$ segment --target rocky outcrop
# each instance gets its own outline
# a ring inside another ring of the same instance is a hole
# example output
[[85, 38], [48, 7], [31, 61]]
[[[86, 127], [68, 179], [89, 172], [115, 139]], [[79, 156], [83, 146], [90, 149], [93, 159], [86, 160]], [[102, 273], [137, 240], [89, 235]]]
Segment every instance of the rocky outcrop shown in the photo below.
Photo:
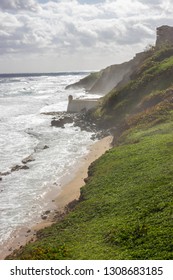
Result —
[[97, 72], [95, 72], [91, 73], [87, 76], [81, 79], [77, 82], [67, 86], [66, 89], [76, 89], [83, 88], [87, 91], [88, 91], [92, 88], [99, 77], [101, 73], [101, 71]]
[[10, 172], [8, 171], [4, 172], [0, 172], [0, 176], [6, 176], [10, 174]]
[[[54, 112], [50, 113], [49, 113], [49, 115], [52, 114], [52, 116], [54, 116], [51, 122], [51, 124], [53, 120], [53, 126], [58, 127], [64, 128], [64, 124], [73, 123], [72, 125], [78, 130], [80, 127], [81, 131], [84, 131], [91, 132], [92, 134], [91, 138], [92, 140], [101, 139], [104, 137], [112, 135], [109, 129], [102, 129], [95, 124], [90, 116], [87, 112], [72, 113], [62, 112]], [[65, 123], [61, 122], [61, 120], [65, 120]]]
[[29, 155], [29, 156], [23, 159], [22, 162], [24, 164], [29, 163], [27, 162], [35, 161], [35, 160], [32, 155]]
[[64, 128], [64, 125], [69, 123], [73, 123], [73, 118], [69, 116], [63, 116], [58, 119], [56, 119], [54, 118], [51, 122], [51, 126]]
[[11, 168], [11, 172], [13, 172], [21, 170], [25, 170], [29, 169], [29, 167], [25, 165], [16, 165]]

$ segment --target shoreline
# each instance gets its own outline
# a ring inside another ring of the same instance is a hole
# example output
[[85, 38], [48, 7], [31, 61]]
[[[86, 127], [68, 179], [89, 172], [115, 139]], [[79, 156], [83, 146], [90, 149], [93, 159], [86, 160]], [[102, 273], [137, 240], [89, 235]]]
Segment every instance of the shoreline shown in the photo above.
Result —
[[80, 188], [85, 185], [84, 179], [88, 176], [88, 168], [92, 162], [96, 160], [108, 150], [110, 150], [113, 137], [111, 136], [107, 136], [98, 141], [90, 146], [88, 154], [81, 158], [75, 173], [74, 174], [73, 178], [71, 178], [69, 182], [63, 184], [60, 192], [55, 197], [54, 202], [56, 210], [48, 214], [46, 219], [41, 221], [34, 225], [28, 228], [24, 227], [17, 229], [13, 234], [0, 248], [0, 260], [3, 260], [15, 250], [23, 246], [30, 241], [34, 241], [36, 238], [36, 232], [39, 230], [49, 226], [55, 222], [57, 222], [57, 215], [62, 215], [65, 213], [65, 209], [69, 203], [73, 202], [74, 200], [78, 200], [80, 195]]

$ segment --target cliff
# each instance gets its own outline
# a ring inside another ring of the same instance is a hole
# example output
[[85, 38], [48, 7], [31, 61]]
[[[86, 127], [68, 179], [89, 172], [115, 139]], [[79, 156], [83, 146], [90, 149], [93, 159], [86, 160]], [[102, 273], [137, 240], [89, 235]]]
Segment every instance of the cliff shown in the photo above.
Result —
[[[119, 64], [112, 65], [98, 72], [92, 73], [86, 77], [74, 84], [67, 86], [67, 89], [72, 88], [83, 88], [87, 91], [91, 93], [97, 93], [105, 95], [107, 93], [117, 86], [122, 86], [126, 84], [131, 78], [131, 74], [135, 71], [135, 68], [138, 68], [142, 62], [146, 59], [149, 54], [146, 50], [143, 52], [139, 53], [132, 59], [130, 61]], [[173, 45], [173, 27], [165, 25], [156, 28], [156, 35], [157, 37], [155, 46], [157, 50], [158, 49], [166, 45], [169, 46]]]
[[68, 85], [66, 88], [67, 89], [76, 89], [83, 88], [87, 91], [89, 91], [94, 85], [97, 80], [101, 74], [101, 71], [97, 72], [94, 72], [83, 78], [77, 82], [73, 84]]
[[91, 93], [95, 93], [104, 95], [110, 91], [115, 87], [121, 82], [121, 85], [129, 81], [131, 73], [133, 73], [134, 70], [146, 56], [146, 52], [142, 52], [142, 53], [137, 54], [133, 59], [127, 62], [125, 62], [121, 64], [117, 64], [109, 66], [108, 67], [97, 72], [92, 73], [86, 77], [75, 83], [67, 86], [66, 89], [73, 89], [84, 88], [87, 92]]
[[138, 67], [148, 55], [148, 53], [146, 52], [143, 52], [136, 54], [134, 58], [127, 62], [125, 62], [121, 64], [116, 64], [108, 67], [101, 71], [101, 73], [98, 78], [88, 92], [93, 93], [101, 93], [104, 95], [111, 91], [114, 88], [122, 86], [128, 82], [131, 78], [131, 75]]

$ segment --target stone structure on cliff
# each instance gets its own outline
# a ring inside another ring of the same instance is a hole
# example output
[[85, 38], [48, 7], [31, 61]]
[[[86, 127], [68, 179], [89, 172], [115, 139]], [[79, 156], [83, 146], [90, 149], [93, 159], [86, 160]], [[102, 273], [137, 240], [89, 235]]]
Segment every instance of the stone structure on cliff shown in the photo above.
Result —
[[84, 112], [89, 110], [97, 106], [99, 102], [99, 99], [98, 98], [88, 99], [73, 99], [73, 96], [71, 95], [69, 95], [68, 99], [68, 103], [67, 112], [74, 113], [82, 112], [82, 111]]
[[161, 26], [157, 28], [157, 32], [156, 47], [159, 48], [164, 45], [173, 45], [173, 27], [165, 25]]

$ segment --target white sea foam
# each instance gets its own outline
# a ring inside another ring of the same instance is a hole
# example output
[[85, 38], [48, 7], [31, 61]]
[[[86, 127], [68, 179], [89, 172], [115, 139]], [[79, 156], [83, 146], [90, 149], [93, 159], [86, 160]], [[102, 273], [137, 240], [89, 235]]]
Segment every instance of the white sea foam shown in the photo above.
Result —
[[[34, 161], [28, 162], [27, 165], [29, 169], [12, 172], [10, 175], [4, 176], [0, 184], [0, 241], [3, 242], [10, 234], [14, 230], [18, 227], [26, 224], [29, 225], [34, 222], [33, 216], [36, 220], [40, 218], [40, 215], [47, 205], [47, 201], [43, 199], [49, 191], [54, 189], [58, 191], [62, 182], [62, 178], [69, 176], [71, 170], [83, 154], [87, 153], [87, 148], [92, 142], [90, 133], [81, 130], [71, 124], [66, 125], [65, 129], [57, 128], [50, 125], [52, 117], [41, 113], [45, 112], [62, 111], [66, 111], [69, 92], [64, 89], [67, 84], [74, 82], [82, 77], [79, 75], [72, 75], [56, 76], [21, 77], [1, 79], [0, 88], [0, 172], [9, 171], [15, 164], [22, 165], [22, 159], [32, 154]], [[74, 97], [85, 96], [85, 92], [73, 92]], [[46, 144], [49, 148], [43, 149]]]

